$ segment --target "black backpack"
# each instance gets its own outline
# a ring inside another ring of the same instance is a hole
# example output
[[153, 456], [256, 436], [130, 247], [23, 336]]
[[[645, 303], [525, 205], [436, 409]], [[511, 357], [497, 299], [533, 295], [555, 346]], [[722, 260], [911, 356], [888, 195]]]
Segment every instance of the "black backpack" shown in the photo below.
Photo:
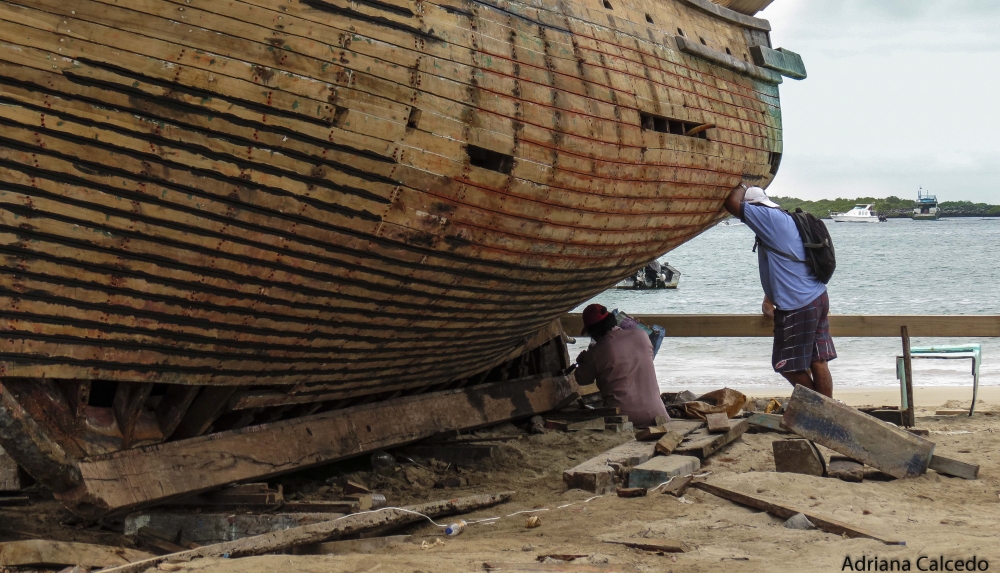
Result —
[[827, 284], [836, 270], [835, 248], [828, 230], [823, 221], [811, 214], [803, 211], [800, 207], [793, 212], [784, 211], [793, 218], [806, 251], [806, 260], [801, 260], [791, 255], [766, 244], [758, 236], [755, 241], [754, 252], [760, 246], [767, 250], [783, 256], [793, 261], [807, 264], [811, 269], [813, 273], [822, 283]]

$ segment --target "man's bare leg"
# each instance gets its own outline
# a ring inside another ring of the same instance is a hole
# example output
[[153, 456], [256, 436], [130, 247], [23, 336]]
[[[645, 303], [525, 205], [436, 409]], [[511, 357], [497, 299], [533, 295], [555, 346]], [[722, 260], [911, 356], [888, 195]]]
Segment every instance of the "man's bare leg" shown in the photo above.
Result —
[[816, 390], [811, 370], [802, 370], [804, 371], [784, 372], [780, 374], [793, 385], [802, 385], [812, 390]]
[[816, 361], [811, 364], [811, 372], [814, 387], [812, 389], [825, 396], [832, 398], [833, 384], [832, 375], [829, 369], [827, 361]]

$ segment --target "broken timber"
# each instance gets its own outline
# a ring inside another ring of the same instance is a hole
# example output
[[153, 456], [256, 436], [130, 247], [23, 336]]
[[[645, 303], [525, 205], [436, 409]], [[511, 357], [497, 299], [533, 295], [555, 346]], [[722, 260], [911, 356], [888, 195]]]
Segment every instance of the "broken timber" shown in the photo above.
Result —
[[367, 513], [344, 516], [336, 520], [323, 522], [202, 547], [178, 553], [156, 557], [105, 570], [101, 573], [139, 573], [168, 560], [188, 560], [201, 557], [226, 557], [234, 558], [278, 552], [296, 547], [321, 543], [335, 537], [379, 529], [388, 526], [397, 526], [424, 520], [423, 516], [434, 517], [468, 512], [509, 501], [514, 492], [503, 492], [494, 494], [484, 494], [442, 501], [431, 502], [399, 508], [386, 508]]
[[654, 552], [671, 553], [684, 553], [690, 550], [690, 546], [683, 541], [659, 539], [642, 538], [644, 539], [608, 540], [604, 540], [605, 543], [622, 545], [628, 547]]
[[970, 464], [938, 455], [934, 455], [931, 459], [928, 469], [932, 469], [941, 474], [972, 480], [978, 479], [979, 465]]
[[698, 430], [688, 435], [685, 440], [672, 453], [695, 456], [703, 460], [737, 439], [744, 434], [749, 426], [747, 419], [728, 419], [729, 429], [726, 433], [710, 433], [707, 428]]
[[787, 519], [799, 513], [803, 514], [815, 525], [819, 528], [830, 533], [855, 538], [870, 538], [881, 542], [887, 545], [905, 545], [904, 541], [888, 539], [870, 531], [828, 518], [820, 516], [810, 511], [769, 501], [719, 486], [703, 482], [694, 482], [692, 487], [742, 505], [763, 511], [782, 518]]
[[783, 417], [784, 426], [799, 435], [865, 464], [869, 465], [897, 478], [911, 477], [923, 474], [927, 469], [934, 451], [933, 443], [799, 385], [794, 390]]
[[381, 448], [413, 442], [447, 429], [471, 429], [550, 410], [573, 396], [574, 385], [570, 377], [552, 377], [542, 379], [501, 382], [464, 389], [409, 397], [203, 437], [113, 453], [80, 461], [79, 468], [83, 482], [79, 488], [58, 494], [58, 498], [82, 514], [97, 514], [134, 508], [171, 497], [192, 493], [247, 479], [259, 479], [372, 451]]

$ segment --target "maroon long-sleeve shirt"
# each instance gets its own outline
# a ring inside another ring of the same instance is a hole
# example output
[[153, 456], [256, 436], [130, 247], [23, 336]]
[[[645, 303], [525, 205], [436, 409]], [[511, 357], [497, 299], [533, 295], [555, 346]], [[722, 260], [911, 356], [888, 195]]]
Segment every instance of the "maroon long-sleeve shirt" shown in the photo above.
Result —
[[668, 416], [661, 399], [653, 362], [653, 349], [648, 335], [641, 329], [623, 330], [617, 327], [588, 349], [576, 372], [576, 380], [581, 386], [596, 382], [606, 404], [620, 409], [636, 427], [642, 428], [654, 425], [656, 416]]

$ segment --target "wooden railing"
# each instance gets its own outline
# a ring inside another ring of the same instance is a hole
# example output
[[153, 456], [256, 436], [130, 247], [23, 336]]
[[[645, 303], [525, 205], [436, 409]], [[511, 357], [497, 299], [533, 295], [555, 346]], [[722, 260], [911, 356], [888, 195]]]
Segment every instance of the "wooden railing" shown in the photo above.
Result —
[[[1000, 337], [1000, 315], [831, 315], [830, 319], [831, 333], [834, 337], [899, 337], [903, 326], [907, 326], [910, 337]], [[770, 320], [759, 314], [743, 315], [701, 314], [697, 315], [681, 314], [665, 314], [649, 315], [629, 314], [635, 318], [649, 325], [660, 325], [666, 328], [666, 337], [772, 337], [773, 326]], [[578, 336], [582, 328], [582, 318], [580, 314], [567, 314], [561, 320], [564, 329], [569, 336]]]

